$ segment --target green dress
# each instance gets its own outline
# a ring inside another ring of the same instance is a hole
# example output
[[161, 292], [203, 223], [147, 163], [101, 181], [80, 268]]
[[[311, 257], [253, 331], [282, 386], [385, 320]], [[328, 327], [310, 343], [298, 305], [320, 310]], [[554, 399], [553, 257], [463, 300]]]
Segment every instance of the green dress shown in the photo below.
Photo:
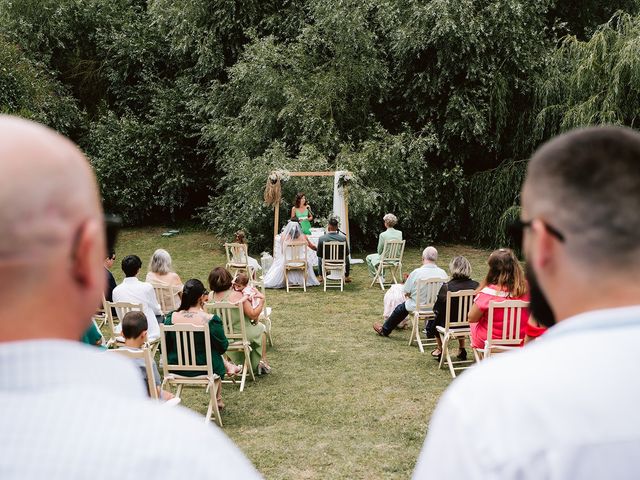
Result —
[[[251, 347], [250, 358], [252, 368], [254, 372], [257, 372], [258, 365], [261, 359], [262, 353], [262, 347], [263, 335], [265, 328], [263, 324], [259, 323], [255, 325], [251, 323], [250, 319], [244, 318], [246, 335]], [[244, 362], [244, 352], [233, 352], [231, 351], [226, 354], [235, 364], [242, 365]], [[222, 299], [216, 300], [214, 296], [210, 297], [212, 303], [231, 303], [228, 298], [232, 290], [227, 290]], [[234, 329], [240, 330], [240, 320], [239, 315], [235, 311], [232, 320]]]
[[306, 235], [311, 235], [311, 223], [307, 218], [309, 215], [308, 209], [305, 208], [304, 212], [300, 212], [296, 209], [294, 209], [295, 214], [298, 219], [301, 226], [302, 232]]
[[[222, 323], [219, 317], [215, 315], [208, 321], [212, 355], [213, 371], [223, 379], [226, 371], [222, 356], [228, 348], [228, 340], [225, 335]], [[194, 341], [196, 352], [196, 364], [201, 365], [206, 365], [206, 356], [204, 336], [199, 332], [194, 335]], [[167, 348], [167, 355], [169, 363], [173, 364], [177, 363], [177, 352], [176, 341], [174, 332], [167, 332], [166, 340]], [[173, 325], [172, 316], [175, 312], [171, 312], [164, 320], [164, 325]], [[187, 371], [182, 373], [184, 376], [196, 376], [207, 372], [201, 372]]]

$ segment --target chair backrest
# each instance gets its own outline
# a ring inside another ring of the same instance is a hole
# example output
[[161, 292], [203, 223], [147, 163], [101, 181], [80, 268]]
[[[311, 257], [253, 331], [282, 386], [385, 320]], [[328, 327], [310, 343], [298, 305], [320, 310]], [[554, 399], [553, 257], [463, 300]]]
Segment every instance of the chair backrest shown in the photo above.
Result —
[[175, 304], [176, 300], [176, 296], [181, 290], [177, 287], [172, 285], [162, 284], [154, 282], [150, 282], [154, 289], [155, 294], [162, 311], [162, 314], [165, 315], [170, 312], [177, 309], [180, 306]]
[[149, 347], [137, 350], [130, 350], [127, 348], [119, 348], [117, 349], [105, 350], [111, 354], [116, 354], [134, 360], [142, 359], [144, 363], [147, 381], [147, 386], [150, 397], [157, 400], [158, 398], [158, 393], [155, 382], [154, 375], [154, 371], [152, 363], [153, 361]]
[[286, 242], [284, 246], [284, 251], [285, 265], [299, 267], [303, 262], [306, 267], [307, 257], [307, 246], [306, 242]]
[[[131, 311], [143, 311], [143, 304], [136, 304], [125, 302], [110, 302], [103, 298], [104, 309], [112, 338], [113, 341], [116, 336], [115, 330], [116, 324], [116, 319], [119, 319], [118, 322], [123, 318], [125, 314]], [[114, 319], [113, 310], [116, 311], [117, 316]]]
[[334, 241], [328, 242], [323, 242], [323, 262], [329, 264], [338, 266], [346, 264], [346, 242]]
[[[208, 325], [202, 325], [184, 324], [183, 323], [171, 325], [160, 324], [162, 360], [165, 377], [170, 374], [182, 375], [185, 371], [202, 372], [206, 371], [206, 375], [210, 377], [214, 375], [213, 369], [211, 343]], [[206, 360], [205, 365], [197, 364], [196, 345], [196, 335], [203, 335], [205, 348]], [[176, 363], [169, 363], [168, 356], [168, 342], [170, 341], [168, 337], [175, 335], [175, 343], [177, 358]]]
[[248, 249], [247, 244], [235, 243], [225, 243], [224, 246], [228, 265], [239, 266], [248, 266]]
[[[523, 322], [523, 311], [528, 307], [529, 302], [518, 300], [507, 300], [503, 301], [490, 301], [489, 306], [488, 316], [487, 339], [485, 345], [487, 354], [491, 354], [491, 347], [516, 347], [521, 345], [523, 340], [521, 333]], [[494, 328], [494, 318], [497, 310], [503, 310], [503, 322], [501, 331], [499, 337], [494, 338], [493, 334]]]
[[[218, 316], [222, 322], [225, 335], [230, 342], [235, 341], [246, 341], [246, 335], [243, 309], [241, 304], [237, 304], [226, 302], [222, 302], [218, 303], [209, 303], [205, 304], [205, 309], [207, 312]], [[239, 318], [239, 325], [234, 325], [233, 319], [236, 314]]]
[[445, 321], [445, 329], [447, 330], [451, 327], [469, 327], [468, 314], [472, 306], [475, 295], [475, 290], [470, 289], [453, 292], [447, 291]]
[[405, 244], [406, 240], [388, 240], [384, 242], [383, 252], [380, 261], [383, 263], [394, 264], [402, 261]]
[[416, 283], [416, 306], [415, 311], [419, 313], [433, 313], [433, 307], [437, 299], [438, 293], [443, 284], [445, 283], [446, 279], [438, 278], [429, 278], [427, 279], [419, 279]]

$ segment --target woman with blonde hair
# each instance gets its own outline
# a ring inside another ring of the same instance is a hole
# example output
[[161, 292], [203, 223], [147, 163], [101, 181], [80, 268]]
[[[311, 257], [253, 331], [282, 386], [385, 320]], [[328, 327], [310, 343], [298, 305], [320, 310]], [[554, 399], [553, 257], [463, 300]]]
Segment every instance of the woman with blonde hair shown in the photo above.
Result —
[[[529, 301], [528, 287], [523, 269], [513, 251], [504, 248], [493, 251], [488, 260], [489, 270], [486, 277], [482, 283], [468, 316], [468, 320], [471, 324], [471, 343], [474, 348], [483, 348], [488, 335], [488, 318], [489, 302], [501, 302], [507, 300], [520, 300]], [[494, 312], [493, 325], [493, 338], [501, 336], [504, 319], [504, 311], [499, 309]], [[525, 339], [525, 330], [529, 316], [528, 311], [523, 310], [520, 328], [520, 338]]]
[[181, 293], [183, 288], [183, 284], [178, 274], [173, 271], [172, 266], [172, 260], [170, 255], [165, 249], [157, 249], [153, 254], [150, 260], [146, 277], [146, 281], [154, 285], [166, 287], [171, 287], [175, 293], [169, 298], [165, 299], [166, 303], [173, 304], [175, 310], [180, 305]]

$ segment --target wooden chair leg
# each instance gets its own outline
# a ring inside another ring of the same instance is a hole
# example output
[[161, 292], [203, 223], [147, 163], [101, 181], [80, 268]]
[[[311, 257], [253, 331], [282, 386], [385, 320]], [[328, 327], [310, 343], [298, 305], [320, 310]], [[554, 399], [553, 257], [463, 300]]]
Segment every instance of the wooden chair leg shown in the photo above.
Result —
[[[439, 369], [441, 369], [442, 368], [445, 357], [445, 352], [448, 352], [448, 345], [449, 337], [450, 336], [446, 335], [443, 338], [441, 335], [442, 341], [442, 349], [441, 356], [439, 364]], [[447, 360], [448, 362], [448, 357]]]
[[415, 336], [420, 352], [420, 353], [424, 353], [424, 348], [421, 336], [420, 337], [419, 320], [417, 317], [413, 317], [415, 318], [415, 328], [414, 326], [415, 332]]

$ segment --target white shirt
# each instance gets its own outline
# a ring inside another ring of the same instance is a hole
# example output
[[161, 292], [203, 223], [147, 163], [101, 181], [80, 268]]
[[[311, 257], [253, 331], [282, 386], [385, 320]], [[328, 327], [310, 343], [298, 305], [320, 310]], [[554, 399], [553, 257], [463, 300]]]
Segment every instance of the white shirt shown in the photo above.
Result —
[[[417, 289], [417, 284], [418, 280], [424, 280], [434, 278], [439, 278], [445, 281], [448, 279], [447, 273], [435, 264], [425, 264], [411, 272], [404, 285], [404, 293], [410, 296], [405, 302], [405, 308], [410, 312], [414, 311], [416, 307]], [[425, 294], [423, 290], [421, 294]]]
[[159, 338], [160, 332], [158, 322], [155, 315], [162, 315], [160, 306], [157, 300], [153, 286], [149, 283], [140, 281], [135, 277], [128, 277], [123, 279], [122, 283], [114, 288], [113, 293], [113, 302], [127, 302], [143, 305], [143, 310], [148, 322], [148, 339], [154, 339]]
[[[152, 479], [206, 478], [213, 479], [246, 478], [253, 479], [261, 477], [242, 454], [216, 425], [204, 423], [203, 418], [182, 407], [164, 407], [148, 398], [138, 369], [125, 359], [108, 356], [98, 349], [75, 342], [55, 340], [38, 340], [22, 342], [0, 343], [0, 474], [2, 480], [59, 479]], [[99, 415], [102, 405], [111, 411], [117, 406], [117, 415]]]
[[453, 382], [443, 396], [431, 420], [428, 434], [413, 479], [438, 478], [457, 479], [495, 478], [542, 479], [631, 479], [640, 476], [640, 377], [638, 373], [638, 346], [640, 342], [640, 306], [588, 312], [562, 321], [533, 343], [518, 351], [500, 354], [465, 372]]

